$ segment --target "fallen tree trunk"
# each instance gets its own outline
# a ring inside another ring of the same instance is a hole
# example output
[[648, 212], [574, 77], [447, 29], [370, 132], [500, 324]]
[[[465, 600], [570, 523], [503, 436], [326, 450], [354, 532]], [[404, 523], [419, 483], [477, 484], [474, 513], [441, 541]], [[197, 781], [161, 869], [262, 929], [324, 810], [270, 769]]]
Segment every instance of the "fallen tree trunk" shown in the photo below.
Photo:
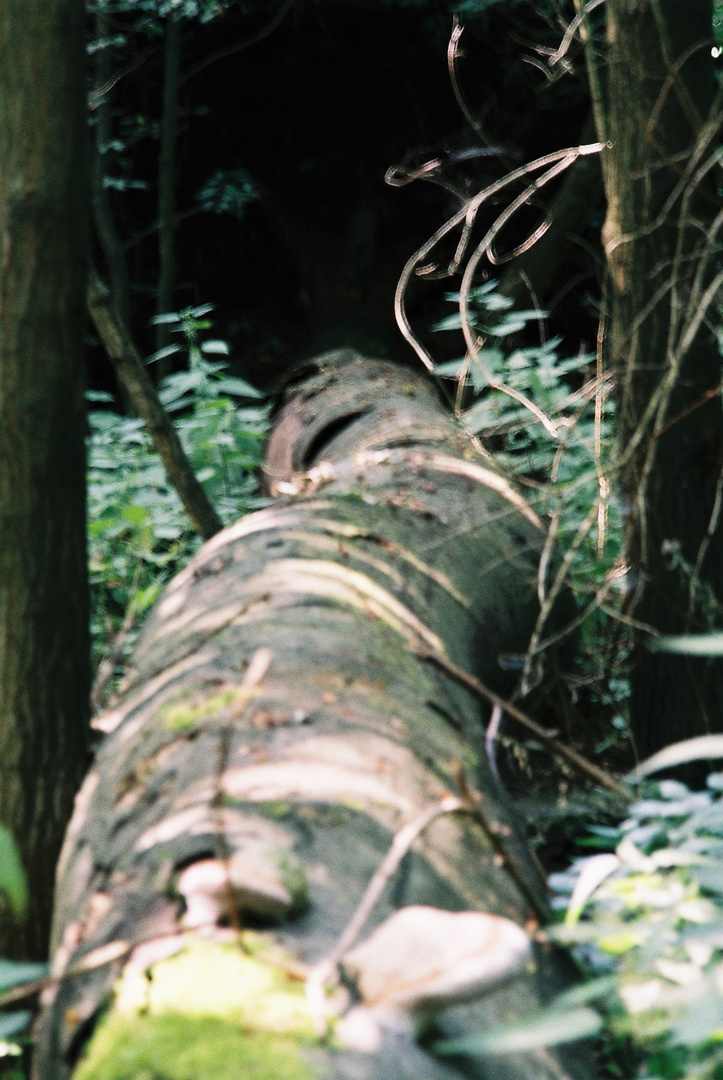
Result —
[[[78, 799], [58, 870], [52, 972], [37, 1030], [36, 1076], [48, 1080], [75, 1074], [77, 1080], [220, 1080], [251, 1076], [266, 1080], [451, 1080], [462, 1075], [528, 1080], [585, 1074], [546, 1050], [487, 1061], [437, 1058], [415, 1038], [414, 1027], [436, 1010], [438, 1035], [470, 1033], [533, 1011], [564, 983], [559, 960], [539, 949], [531, 965], [523, 928], [546, 911], [544, 886], [485, 758], [482, 718], [475, 698], [418, 654], [441, 655], [503, 691], [507, 680], [499, 657], [523, 651], [537, 613], [535, 573], [544, 534], [533, 513], [501, 477], [469, 460], [467, 444], [422, 377], [345, 352], [322, 358], [317, 373], [290, 395], [272, 435], [266, 463], [267, 485], [281, 500], [217, 534], [171, 583], [144, 631], [121, 703], [97, 725], [107, 733]], [[506, 915], [507, 920], [452, 922], [444, 911]], [[367, 894], [367, 912], [353, 917], [370, 879], [379, 898]], [[358, 948], [354, 941], [382, 923], [384, 932]], [[478, 965], [491, 941], [493, 970]], [[512, 973], [515, 981], [490, 991]]]

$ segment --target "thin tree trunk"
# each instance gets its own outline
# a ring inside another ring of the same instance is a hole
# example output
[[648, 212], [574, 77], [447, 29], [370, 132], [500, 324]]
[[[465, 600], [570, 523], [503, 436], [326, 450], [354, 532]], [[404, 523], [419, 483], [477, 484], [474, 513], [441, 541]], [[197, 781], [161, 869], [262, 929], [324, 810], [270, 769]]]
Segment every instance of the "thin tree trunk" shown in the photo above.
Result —
[[632, 724], [642, 757], [679, 738], [721, 728], [723, 721], [723, 663], [655, 654], [646, 647], [649, 631], [673, 634], [704, 631], [720, 623], [723, 573], [723, 534], [719, 526], [722, 474], [723, 416], [720, 403], [720, 356], [712, 323], [720, 294], [719, 257], [722, 220], [715, 179], [722, 111], [711, 64], [711, 5], [681, 4], [679, 0], [607, 0], [607, 55], [603, 65], [588, 32], [588, 59], [599, 138], [611, 142], [601, 157], [608, 205], [603, 237], [609, 272], [611, 304], [606, 330], [606, 354], [616, 379], [621, 476], [628, 522], [627, 549], [631, 570], [630, 612], [642, 627], [636, 636], [632, 682]]
[[[95, 153], [92, 159], [92, 202], [95, 228], [107, 264], [114, 305], [126, 326], [131, 327], [130, 288], [128, 271], [122, 244], [119, 237], [104, 178], [107, 171], [115, 156], [109, 148], [113, 134], [110, 107], [110, 99], [107, 94], [98, 104], [95, 114]], [[105, 86], [110, 80], [112, 69], [109, 50], [101, 47], [96, 54], [95, 79], [97, 88]], [[95, 30], [97, 38], [103, 38], [111, 32], [107, 16], [99, 11], [95, 17]]]
[[[178, 131], [181, 41], [181, 20], [169, 14], [166, 25], [162, 113], [160, 131], [160, 148], [158, 178], [158, 224], [159, 278], [157, 304], [157, 314], [165, 314], [172, 310], [176, 276], [175, 251], [175, 156]], [[156, 349], [160, 350], [171, 342], [168, 325], [159, 324], [156, 329]], [[171, 370], [167, 356], [156, 361], [158, 382]]]
[[[117, 229], [108, 191], [105, 185], [105, 176], [114, 157], [109, 148], [112, 140], [112, 128], [109, 93], [98, 102], [95, 119], [95, 147], [91, 159], [91, 203], [96, 234], [105, 258], [114, 306], [124, 326], [131, 328], [130, 280], [124, 251]], [[112, 68], [109, 49], [104, 47], [97, 50], [95, 65], [95, 82], [98, 89], [105, 86], [110, 80]], [[100, 11], [95, 14], [95, 32], [98, 39], [104, 38], [111, 30], [107, 16]], [[119, 382], [118, 388], [123, 407], [127, 415], [134, 415], [134, 410], [123, 383]]]
[[205, 540], [222, 530], [223, 524], [198, 480], [186, 455], [174, 426], [165, 410], [149, 377], [145, 366], [133, 343], [128, 329], [113, 306], [113, 299], [95, 270], [91, 268], [88, 285], [88, 309], [103, 344], [116, 370], [117, 377], [137, 413], [143, 420], [156, 450], [161, 458], [169, 480], [176, 490], [196, 531]]
[[0, 12], [0, 120], [0, 821], [16, 836], [29, 880], [30, 906], [24, 925], [15, 926], [5, 907], [0, 910], [0, 955], [45, 957], [47, 949], [56, 860], [77, 787], [87, 764], [90, 675], [85, 494], [85, 421], [83, 344], [87, 198], [84, 14], [82, 0], [6, 0]]
[[[579, 1057], [566, 1064], [548, 1051], [466, 1063], [439, 1059], [406, 1035], [373, 1028], [381, 1041], [364, 1049], [339, 1027], [330, 1043], [313, 1034], [325, 997], [303, 998], [303, 978], [314, 969], [319, 980], [334, 983], [334, 957], [344, 963], [353, 913], [400, 827], [410, 826], [406, 850], [397, 834], [400, 865], [376, 883], [384, 887], [360, 936], [398, 910], [416, 905], [494, 913], [532, 926], [548, 912], [544, 888], [504, 793], [489, 772], [478, 700], [419, 653], [441, 655], [503, 691], [507, 678], [498, 657], [523, 650], [536, 618], [536, 568], [544, 534], [528, 506], [503, 478], [467, 459], [468, 445], [421, 376], [344, 352], [321, 359], [321, 372], [291, 395], [272, 435], [266, 466], [269, 486], [283, 497], [275, 506], [248, 516], [213, 539], [169, 586], [139, 643], [129, 687], [117, 710], [97, 722], [108, 735], [81, 792], [60, 864], [53, 942], [55, 983], [47, 992], [38, 1030], [37, 1077], [66, 1077], [117, 977], [125, 972], [116, 1005], [99, 1024], [77, 1080], [100, 1080], [105, 1076], [174, 1075], [176, 1054], [193, 1063], [194, 1080], [215, 1080], [231, 1058], [241, 1074], [311, 1080], [447, 1080], [467, 1076], [512, 1080], [550, 1080], [587, 1073]], [[536, 962], [507, 987], [441, 1015], [438, 1035], [469, 1033], [528, 1014], [567, 980], [559, 957], [538, 950]], [[400, 952], [398, 976], [404, 980], [409, 962]]]

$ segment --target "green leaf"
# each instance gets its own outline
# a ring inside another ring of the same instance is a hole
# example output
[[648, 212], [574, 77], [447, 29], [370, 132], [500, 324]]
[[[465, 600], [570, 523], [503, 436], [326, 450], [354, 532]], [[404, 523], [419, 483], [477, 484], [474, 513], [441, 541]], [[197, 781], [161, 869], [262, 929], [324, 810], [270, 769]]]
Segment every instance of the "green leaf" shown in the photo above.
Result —
[[495, 1055], [528, 1051], [547, 1046], [559, 1045], [598, 1035], [603, 1028], [603, 1021], [598, 1013], [586, 1006], [574, 1009], [561, 1010], [557, 1008], [541, 1011], [518, 1023], [499, 1026], [479, 1035], [443, 1041], [435, 1044], [434, 1051], [442, 1055], [453, 1054], [490, 1054]]
[[32, 1019], [32, 1012], [28, 1010], [23, 1010], [0, 1014], [0, 1039], [6, 1039], [11, 1038], [20, 1034], [28, 1027]]
[[214, 354], [229, 355], [230, 351], [228, 343], [222, 340], [209, 340], [204, 342], [200, 346], [202, 353], [207, 354]]
[[723, 758], [723, 734], [700, 736], [673, 744], [656, 753], [640, 764], [626, 778], [630, 783], [661, 770], [692, 761]]
[[49, 971], [48, 964], [22, 961], [13, 961], [5, 959], [0, 959], [0, 991], [4, 991], [13, 987], [32, 982], [45, 976]]
[[26, 878], [21, 863], [17, 847], [11, 834], [4, 826], [0, 825], [0, 889], [7, 897], [14, 915], [19, 919], [23, 918], [27, 909], [28, 898]]
[[149, 516], [148, 511], [145, 507], [136, 505], [128, 505], [123, 510], [123, 516], [130, 524], [137, 528], [142, 527], [147, 521]]
[[217, 392], [236, 396], [249, 397], [257, 399], [263, 396], [261, 392], [243, 379], [235, 377], [227, 377], [219, 380], [216, 385]]
[[198, 319], [214, 310], [215, 305], [211, 303], [207, 303], [193, 307], [185, 308], [181, 314], [184, 317], [189, 318]]
[[573, 987], [569, 990], [564, 992], [555, 998], [554, 1006], [556, 1010], [574, 1008], [605, 997], [616, 992], [618, 983], [617, 976], [611, 975], [597, 978]]
[[657, 638], [651, 638], [647, 643], [650, 651], [695, 656], [723, 656], [723, 632], [705, 634], [673, 635]]
[[177, 353], [181, 351], [181, 346], [178, 344], [169, 344], [150, 355], [145, 361], [148, 365], [166, 357]]
[[620, 861], [616, 854], [600, 854], [589, 858], [584, 862], [573, 892], [565, 919], [566, 925], [574, 925], [578, 920], [587, 902], [603, 881], [620, 867]]
[[151, 320], [152, 324], [158, 325], [178, 323], [181, 319], [181, 314], [177, 312], [169, 312], [154, 316]]

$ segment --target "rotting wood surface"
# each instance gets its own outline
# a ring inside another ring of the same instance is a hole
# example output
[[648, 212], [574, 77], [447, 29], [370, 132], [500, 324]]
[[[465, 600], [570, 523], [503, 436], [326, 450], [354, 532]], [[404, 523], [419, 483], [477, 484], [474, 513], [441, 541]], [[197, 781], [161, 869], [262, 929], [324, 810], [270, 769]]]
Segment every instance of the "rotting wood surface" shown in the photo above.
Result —
[[[60, 863], [52, 947], [54, 983], [45, 990], [37, 1033], [36, 1078], [68, 1077], [117, 978], [156, 967], [132, 1018], [132, 1033], [151, 1023], [164, 959], [189, 941], [225, 938], [252, 923], [254, 955], [269, 949], [292, 982], [330, 956], [397, 832], [467, 784], [479, 794], [484, 820], [464, 812], [438, 815], [419, 836], [384, 890], [361, 937], [406, 905], [496, 913], [525, 926], [545, 905], [544, 886], [485, 760], [483, 718], [473, 697], [413, 652], [421, 645], [439, 652], [501, 691], [507, 686], [499, 655], [523, 651], [537, 615], [535, 573], [544, 535], [531, 510], [500, 476], [473, 460], [467, 443], [423, 377], [343, 350], [320, 359], [314, 374], [289, 393], [269, 443], [265, 478], [277, 501], [216, 535], [168, 586], [142, 634], [122, 700], [96, 723], [106, 734], [78, 799]], [[462, 1076], [531, 1080], [587, 1075], [579, 1060], [544, 1051], [485, 1061], [438, 1058], [408, 1035], [385, 1033], [379, 1048], [365, 1052], [301, 1034], [295, 1077], [379, 1080], [450, 1080]], [[558, 959], [537, 949], [536, 964], [502, 990], [443, 1012], [436, 1023], [440, 1035], [466, 1034], [530, 1013], [566, 982]], [[250, 1040], [270, 1037], [264, 1025], [225, 1002]], [[250, 901], [230, 868], [240, 866], [265, 884]], [[227, 878], [217, 890], [190, 882], [220, 868]], [[197, 1072], [197, 1080], [217, 1080], [217, 1069]], [[103, 1075], [81, 1065], [80, 1076]]]

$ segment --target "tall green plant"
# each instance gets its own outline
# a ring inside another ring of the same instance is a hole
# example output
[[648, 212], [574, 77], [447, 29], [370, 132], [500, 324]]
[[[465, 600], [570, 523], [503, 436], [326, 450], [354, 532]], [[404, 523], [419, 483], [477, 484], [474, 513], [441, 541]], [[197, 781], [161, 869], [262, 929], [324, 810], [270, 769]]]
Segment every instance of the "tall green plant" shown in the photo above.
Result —
[[[111, 395], [91, 392], [89, 467], [90, 566], [92, 591], [92, 621], [96, 660], [105, 655], [119, 627], [133, 623], [156, 599], [168, 578], [200, 543], [139, 418], [127, 418], [99, 405], [112, 405]], [[227, 361], [209, 358], [229, 354], [226, 342], [202, 337], [213, 325], [207, 317], [213, 306], [206, 305], [160, 316], [180, 340], [162, 350], [165, 356], [183, 352], [188, 368], [165, 378], [160, 395], [167, 410], [175, 415], [175, 424], [187, 455], [225, 524], [261, 504], [257, 474], [261, 459], [261, 444], [268, 427], [268, 411], [259, 392], [246, 381], [227, 374]]]
[[[576, 860], [567, 871], [553, 875], [550, 881], [558, 896], [557, 905], [565, 912], [564, 921], [549, 933], [554, 939], [574, 948], [584, 970], [594, 980], [589, 989], [590, 998], [598, 998], [609, 1038], [627, 1052], [627, 1075], [646, 1080], [719, 1080], [723, 1073], [723, 875], [720, 864], [723, 847], [723, 773], [710, 774], [705, 790], [695, 791], [674, 779], [647, 784], [618, 827], [592, 827], [587, 843], [599, 852]], [[678, 760], [689, 760], [699, 739], [678, 746]], [[716, 754], [706, 748], [704, 756], [720, 756], [723, 746], [721, 736], [707, 736], [720, 742]]]

